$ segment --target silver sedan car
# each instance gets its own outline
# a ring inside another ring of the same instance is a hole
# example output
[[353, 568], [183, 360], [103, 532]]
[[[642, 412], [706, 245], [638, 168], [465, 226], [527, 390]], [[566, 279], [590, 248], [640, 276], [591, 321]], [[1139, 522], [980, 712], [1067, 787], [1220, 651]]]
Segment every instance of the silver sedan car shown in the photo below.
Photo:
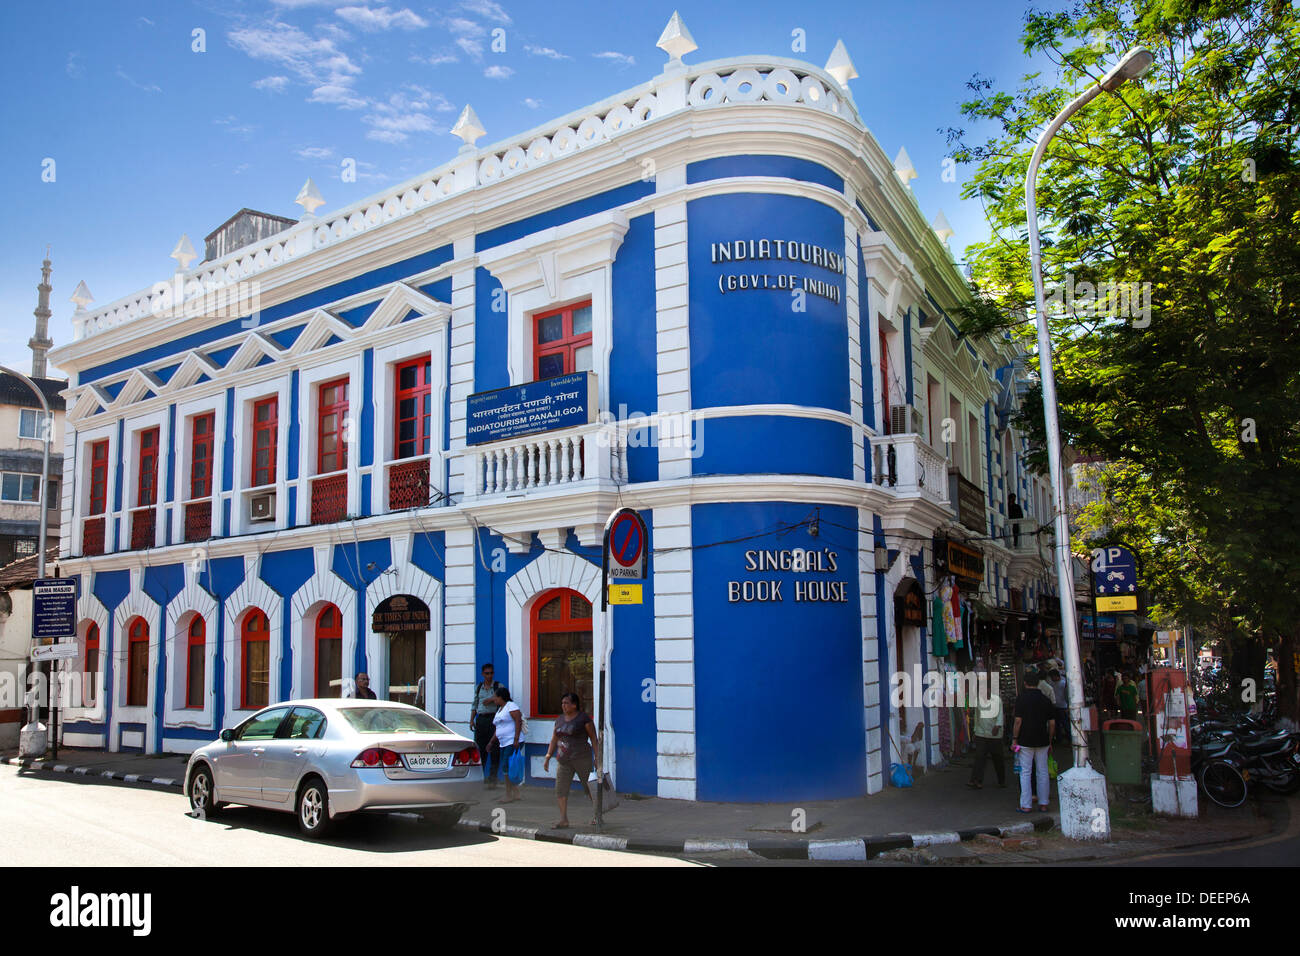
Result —
[[254, 714], [233, 729], [222, 730], [219, 740], [195, 750], [186, 766], [185, 789], [194, 811], [210, 817], [230, 803], [294, 812], [301, 831], [309, 837], [321, 837], [338, 820], [357, 811], [416, 811], [438, 826], [451, 827], [482, 792], [483, 776], [480, 753], [473, 741], [460, 736], [422, 710], [406, 704], [364, 699], [312, 699], [278, 703]]

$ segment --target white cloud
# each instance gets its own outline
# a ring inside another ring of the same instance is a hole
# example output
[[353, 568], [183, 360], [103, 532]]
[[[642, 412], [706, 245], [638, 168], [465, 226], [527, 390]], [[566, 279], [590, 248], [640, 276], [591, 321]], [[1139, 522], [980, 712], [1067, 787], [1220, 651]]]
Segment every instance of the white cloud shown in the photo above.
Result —
[[68, 56], [65, 66], [65, 72], [70, 78], [79, 79], [85, 75], [85, 69], [78, 61], [80, 54], [76, 52], [71, 52]]
[[364, 30], [375, 31], [394, 29], [414, 30], [426, 27], [429, 23], [408, 8], [404, 8], [394, 12], [387, 7], [348, 6], [335, 10], [336, 15], [347, 22]]
[[162, 92], [162, 88], [154, 84], [144, 84], [134, 79], [119, 67], [116, 71], [115, 75], [137, 89], [151, 93], [158, 93]]
[[459, 62], [459, 58], [453, 54], [447, 53], [436, 53], [426, 58], [418, 57], [412, 57], [412, 62], [426, 63], [433, 66], [444, 65], [442, 64]]
[[544, 57], [555, 60], [568, 60], [573, 58], [548, 47], [541, 47], [530, 45], [525, 45], [524, 50], [531, 55]]
[[461, 37], [455, 42], [461, 49], [474, 60], [481, 60], [484, 50], [484, 43], [480, 40], [474, 39], [467, 37]]
[[233, 115], [213, 119], [214, 124], [225, 128], [227, 132], [247, 138], [256, 130], [257, 126], [240, 123], [237, 117]]
[[406, 141], [408, 137], [404, 132], [378, 129], [371, 129], [366, 134], [366, 138], [372, 140], [394, 144], [398, 144]]
[[487, 68], [484, 72], [485, 77], [491, 79], [507, 79], [514, 74], [514, 69], [504, 66], [495, 65]]
[[325, 147], [308, 147], [296, 150], [296, 154], [302, 158], [312, 160], [320, 160], [330, 158], [333, 154], [333, 149]]
[[352, 88], [355, 80], [363, 71], [330, 37], [311, 37], [297, 27], [276, 21], [263, 26], [235, 29], [228, 36], [228, 42], [234, 47], [254, 59], [274, 63], [314, 90], [308, 101], [333, 104], [348, 110], [365, 106], [367, 101]]
[[372, 128], [365, 134], [369, 139], [391, 143], [405, 142], [411, 133], [431, 132], [439, 128], [430, 114], [434, 112], [450, 112], [455, 108], [443, 95], [412, 84], [391, 95], [386, 102], [372, 102], [370, 111], [362, 117], [362, 122]]
[[512, 24], [512, 19], [500, 5], [492, 0], [462, 0], [460, 5], [461, 9], [487, 19], [507, 25]]
[[598, 53], [591, 54], [596, 58], [606, 59], [617, 62], [620, 66], [626, 66], [635, 65], [635, 57], [612, 51], [605, 51]]
[[265, 77], [253, 83], [252, 88], [278, 93], [285, 91], [289, 83], [289, 77], [281, 75], [274, 75]]
[[531, 98], [526, 98], [521, 102], [530, 109], [536, 110], [542, 106], [542, 100]]
[[465, 36], [478, 37], [485, 35], [487, 29], [482, 25], [472, 20], [461, 17], [454, 17], [447, 20], [444, 25], [450, 32]]

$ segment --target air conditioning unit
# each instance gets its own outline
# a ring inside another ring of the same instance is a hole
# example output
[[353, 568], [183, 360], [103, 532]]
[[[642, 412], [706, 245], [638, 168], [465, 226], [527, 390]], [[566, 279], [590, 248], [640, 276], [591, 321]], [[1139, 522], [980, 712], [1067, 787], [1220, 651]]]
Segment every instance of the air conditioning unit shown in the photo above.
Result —
[[267, 492], [251, 496], [249, 500], [249, 522], [255, 522], [275, 521], [275, 492]]
[[890, 405], [890, 434], [922, 434], [924, 425], [923, 417], [919, 409], [911, 405]]

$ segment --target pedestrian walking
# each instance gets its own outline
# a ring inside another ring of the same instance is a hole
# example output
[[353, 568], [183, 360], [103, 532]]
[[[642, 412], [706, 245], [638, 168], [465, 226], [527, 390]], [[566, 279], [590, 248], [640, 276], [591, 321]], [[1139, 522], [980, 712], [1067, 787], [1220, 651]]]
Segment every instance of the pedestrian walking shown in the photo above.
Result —
[[1020, 799], [1019, 812], [1028, 813], [1032, 811], [1035, 789], [1040, 810], [1048, 810], [1050, 791], [1048, 759], [1052, 737], [1055, 727], [1055, 705], [1037, 687], [1038, 674], [1031, 672], [1026, 674], [1025, 685], [1015, 701], [1012, 737], [1012, 750], [1018, 754], [1018, 769], [1020, 777]]
[[[562, 715], [556, 719], [552, 739], [544, 761], [544, 770], [548, 770], [553, 755], [557, 761], [556, 782], [556, 795], [560, 816], [552, 828], [563, 829], [570, 827], [567, 815], [568, 799], [575, 775], [589, 800], [595, 801], [587, 782], [594, 765], [599, 780], [599, 743], [593, 719], [581, 709], [580, 699], [576, 693], [568, 692], [561, 697]], [[591, 824], [598, 822], [593, 818]]]
[[1137, 720], [1138, 689], [1131, 674], [1124, 674], [1123, 683], [1116, 689], [1116, 696], [1119, 707], [1121, 719]]
[[354, 689], [351, 697], [358, 699], [376, 699], [376, 695], [369, 687], [369, 675], [363, 672], [356, 675], [354, 681]]
[[498, 754], [498, 763], [505, 763], [507, 767], [505, 778], [506, 795], [496, 802], [509, 803], [521, 799], [520, 786], [511, 781], [508, 766], [509, 761], [516, 751], [524, 746], [522, 711], [512, 700], [509, 690], [498, 684], [494, 695], [489, 702], [498, 708], [493, 718], [494, 734], [493, 745]]
[[1049, 679], [1054, 691], [1054, 703], [1056, 711], [1057, 740], [1069, 743], [1071, 738], [1071, 731], [1068, 710], [1068, 683], [1058, 670], [1054, 669], [1049, 672]]
[[1116, 693], [1117, 684], [1115, 672], [1107, 667], [1103, 675], [1101, 689], [1101, 704], [1104, 712], [1108, 714], [1113, 713], [1117, 710]]
[[1006, 786], [1003, 750], [1005, 745], [1003, 738], [1004, 725], [1002, 701], [997, 691], [997, 677], [995, 673], [989, 673], [990, 697], [976, 708], [973, 723], [975, 754], [971, 778], [967, 785], [970, 789], [982, 789], [986, 761], [991, 760], [1000, 787]]
[[502, 685], [494, 680], [494, 664], [488, 663], [481, 667], [482, 682], [476, 685], [471, 712], [470, 724], [475, 741], [485, 760], [485, 784], [487, 789], [495, 789], [498, 784], [499, 762], [491, 760], [499, 754], [490, 747], [495, 735], [493, 720], [497, 707], [488, 702], [493, 699]]

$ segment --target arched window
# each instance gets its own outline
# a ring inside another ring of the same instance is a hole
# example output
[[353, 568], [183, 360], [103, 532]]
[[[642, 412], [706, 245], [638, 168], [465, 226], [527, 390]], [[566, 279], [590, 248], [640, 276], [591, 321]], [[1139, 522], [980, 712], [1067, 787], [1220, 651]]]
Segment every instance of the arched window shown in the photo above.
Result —
[[342, 622], [340, 610], [332, 604], [327, 604], [319, 613], [316, 619], [315, 674], [315, 698], [339, 697], [341, 693], [342, 670], [341, 666]]
[[149, 629], [145, 619], [137, 616], [130, 620], [127, 627], [128, 640], [127, 657], [127, 693], [126, 706], [148, 706]]
[[256, 709], [266, 706], [269, 701], [269, 624], [266, 613], [254, 607], [245, 615], [241, 629], [242, 692], [241, 709]]
[[563, 694], [573, 691], [578, 694], [584, 707], [590, 707], [593, 685], [592, 605], [578, 592], [566, 588], [546, 592], [535, 601], [531, 615], [532, 678], [532, 714], [536, 716], [553, 716], [561, 713], [560, 700]]
[[85, 637], [84, 651], [85, 651], [83, 692], [83, 706], [93, 707], [97, 700], [97, 692], [100, 661], [100, 632], [97, 624], [93, 622], [88, 625]]
[[205, 691], [206, 631], [204, 619], [198, 614], [194, 614], [188, 627], [186, 670], [186, 707], [203, 709]]

